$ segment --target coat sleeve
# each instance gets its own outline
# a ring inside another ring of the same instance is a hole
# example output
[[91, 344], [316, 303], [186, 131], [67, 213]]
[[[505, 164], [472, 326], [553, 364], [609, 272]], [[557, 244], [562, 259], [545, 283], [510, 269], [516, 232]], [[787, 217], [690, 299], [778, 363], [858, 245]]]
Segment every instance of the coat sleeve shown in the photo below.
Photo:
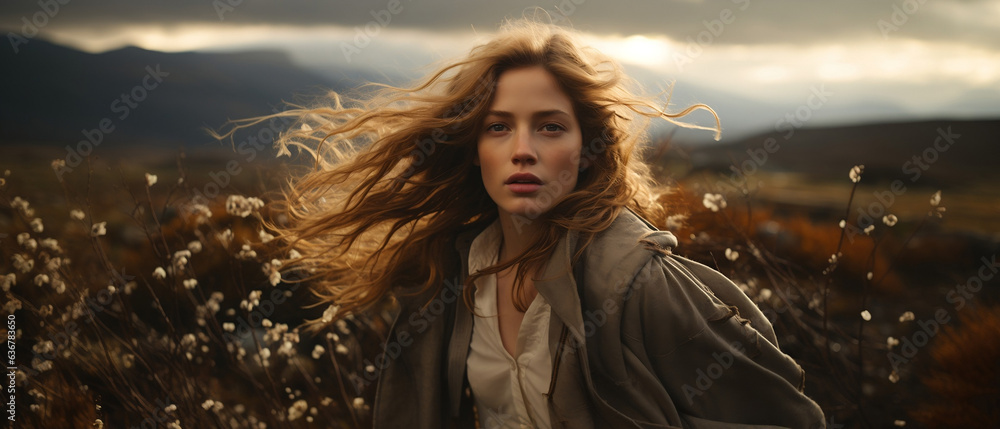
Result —
[[626, 303], [627, 310], [639, 313], [641, 332], [628, 334], [642, 339], [650, 367], [672, 399], [685, 426], [693, 428], [751, 427], [821, 428], [825, 426], [823, 414], [818, 405], [803, 393], [804, 371], [794, 360], [779, 350], [771, 325], [756, 307], [735, 284], [718, 272], [695, 262], [669, 254], [656, 254], [639, 272], [633, 282], [632, 296]]

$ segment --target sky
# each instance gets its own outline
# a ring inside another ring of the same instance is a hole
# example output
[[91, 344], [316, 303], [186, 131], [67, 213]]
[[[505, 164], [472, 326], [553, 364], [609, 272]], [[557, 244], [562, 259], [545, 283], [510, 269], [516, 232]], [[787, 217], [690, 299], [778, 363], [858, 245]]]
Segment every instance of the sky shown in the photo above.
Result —
[[894, 119], [1000, 117], [1000, 0], [613, 0], [506, 1], [411, 0], [339, 1], [295, 0], [176, 0], [172, 1], [100, 0], [5, 1], [0, 7], [0, 25], [10, 42], [14, 34], [29, 39], [37, 27], [37, 36], [94, 53], [130, 45], [161, 51], [224, 51], [267, 48], [286, 50], [299, 65], [332, 75], [339, 68], [373, 68], [389, 75], [415, 76], [432, 63], [455, 58], [496, 31], [503, 19], [546, 12], [554, 22], [576, 29], [587, 43], [618, 59], [654, 92], [674, 82], [677, 103], [714, 101], [734, 116], [752, 117], [759, 128], [809, 103], [815, 93], [829, 94], [827, 104], [808, 114], [813, 123], [866, 122]]

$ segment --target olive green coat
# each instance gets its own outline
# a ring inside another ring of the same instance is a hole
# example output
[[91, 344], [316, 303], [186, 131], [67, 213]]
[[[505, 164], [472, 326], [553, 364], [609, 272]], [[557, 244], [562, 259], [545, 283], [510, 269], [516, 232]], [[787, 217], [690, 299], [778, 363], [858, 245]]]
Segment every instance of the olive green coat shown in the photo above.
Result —
[[[631, 211], [623, 210], [611, 227], [596, 236], [575, 268], [570, 262], [578, 238], [572, 231], [562, 238], [535, 287], [551, 306], [549, 341], [554, 364], [548, 397], [551, 426], [571, 428], [772, 428], [824, 428], [823, 413], [803, 392], [804, 372], [796, 362], [779, 350], [772, 326], [756, 306], [731, 281], [713, 269], [671, 253], [677, 242], [671, 233], [658, 231]], [[375, 428], [423, 428], [468, 427], [472, 420], [465, 364], [474, 321], [461, 296], [461, 286], [467, 273], [469, 248], [478, 231], [469, 231], [455, 240], [461, 266], [453, 267], [459, 274], [433, 295], [399, 300], [401, 305], [379, 365], [380, 374], [373, 410]]]

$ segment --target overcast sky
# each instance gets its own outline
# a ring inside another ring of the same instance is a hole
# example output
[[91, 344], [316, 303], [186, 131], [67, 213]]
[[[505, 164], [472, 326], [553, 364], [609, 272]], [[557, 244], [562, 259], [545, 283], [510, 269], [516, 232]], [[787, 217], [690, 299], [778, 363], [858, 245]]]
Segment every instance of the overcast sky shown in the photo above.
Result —
[[[812, 88], [821, 86], [834, 93], [841, 112], [864, 104], [888, 116], [1000, 116], [1000, 0], [854, 0], [832, 1], [790, 0], [561, 0], [557, 2], [425, 0], [345, 1], [290, 0], [178, 0], [168, 1], [110, 0], [70, 0], [53, 13], [46, 13], [38, 0], [7, 0], [0, 4], [0, 25], [8, 36], [26, 33], [25, 20], [41, 23], [40, 36], [96, 53], [130, 44], [163, 51], [212, 50], [275, 47], [289, 51], [298, 62], [315, 69], [349, 66], [372, 66], [398, 73], [408, 73], [432, 60], [457, 56], [494, 31], [503, 18], [520, 16], [534, 5], [585, 34], [588, 43], [645, 72], [697, 88], [709, 88], [752, 100], [791, 106], [805, 102]], [[374, 37], [362, 47], [355, 42], [366, 27]]]

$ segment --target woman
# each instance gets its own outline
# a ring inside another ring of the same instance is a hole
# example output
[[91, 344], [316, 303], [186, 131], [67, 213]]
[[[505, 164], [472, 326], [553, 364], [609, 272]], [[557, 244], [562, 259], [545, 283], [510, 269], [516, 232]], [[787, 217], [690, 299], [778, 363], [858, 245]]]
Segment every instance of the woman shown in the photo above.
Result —
[[648, 168], [635, 156], [650, 118], [673, 120], [703, 105], [673, 115], [631, 92], [619, 65], [595, 52], [581, 49], [566, 30], [532, 21], [507, 24], [498, 36], [409, 89], [385, 87], [374, 97], [345, 104], [337, 96], [331, 107], [290, 111], [302, 124], [278, 142], [310, 151], [318, 162], [287, 192], [287, 223], [274, 226], [301, 257], [290, 261], [284, 268], [309, 270], [320, 294], [342, 308], [341, 314], [362, 310], [391, 297], [399, 308], [376, 369], [379, 377], [373, 411], [375, 428], [471, 426], [477, 418], [480, 427], [733, 427], [823, 427], [822, 411], [802, 393], [802, 368], [779, 350], [772, 327], [740, 290], [716, 271], [670, 253], [677, 240], [645, 219], [662, 224], [666, 214], [655, 198]]

